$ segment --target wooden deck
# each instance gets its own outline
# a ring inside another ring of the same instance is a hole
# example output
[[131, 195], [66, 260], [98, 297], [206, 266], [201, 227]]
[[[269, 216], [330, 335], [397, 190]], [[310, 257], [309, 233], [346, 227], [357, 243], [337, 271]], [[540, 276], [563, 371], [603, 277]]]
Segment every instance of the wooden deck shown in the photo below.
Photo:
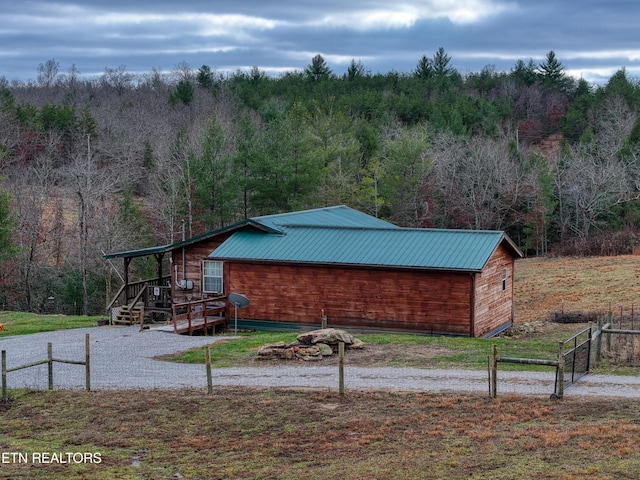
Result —
[[226, 324], [225, 310], [226, 308], [224, 296], [220, 298], [200, 300], [195, 302], [181, 303], [173, 305], [173, 332], [180, 334], [187, 333], [191, 335], [202, 330], [205, 334], [210, 331], [215, 332], [216, 325], [222, 325]]

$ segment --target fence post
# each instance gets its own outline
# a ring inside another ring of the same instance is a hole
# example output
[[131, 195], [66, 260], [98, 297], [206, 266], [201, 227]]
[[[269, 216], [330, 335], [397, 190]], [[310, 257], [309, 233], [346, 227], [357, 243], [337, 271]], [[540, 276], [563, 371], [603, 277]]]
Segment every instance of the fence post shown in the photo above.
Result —
[[345, 342], [339, 342], [338, 347], [339, 345], [339, 394], [342, 395], [344, 394], [344, 364], [345, 346]]
[[597, 326], [596, 352], [596, 363], [600, 362], [601, 358], [602, 330], [603, 326], [603, 322], [602, 317], [598, 317]]
[[212, 394], [213, 390], [212, 383], [212, 381], [211, 362], [210, 347], [208, 344], [205, 349], [205, 362], [206, 366], [207, 384], [207, 390], [208, 394]]
[[491, 395], [493, 399], [497, 397], [497, 357], [497, 344], [492, 344], [491, 365]]
[[90, 374], [90, 335], [87, 333], [85, 337], [85, 361], [86, 383], [86, 391], [90, 391], [91, 387], [90, 388], [91, 383]]
[[557, 396], [558, 400], [563, 398], [564, 390], [564, 371], [565, 367], [564, 350], [564, 342], [560, 340], [559, 344], [558, 355], [558, 377]]
[[492, 385], [491, 374], [491, 370], [492, 360], [491, 362], [492, 356], [488, 354], [487, 359], [487, 376], [489, 391], [489, 396], [492, 397]]
[[50, 341], [47, 346], [48, 356], [48, 388], [49, 390], [53, 390], [53, 361], [52, 348], [52, 344]]
[[7, 372], [6, 365], [6, 350], [1, 350], [1, 365], [2, 387], [2, 403], [7, 403], [8, 401], [7, 383], [6, 376]]

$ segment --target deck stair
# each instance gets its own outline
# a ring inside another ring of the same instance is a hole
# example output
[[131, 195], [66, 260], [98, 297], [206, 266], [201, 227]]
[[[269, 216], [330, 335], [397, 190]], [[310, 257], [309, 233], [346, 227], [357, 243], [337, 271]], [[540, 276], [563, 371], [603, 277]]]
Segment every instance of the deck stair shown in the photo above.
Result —
[[113, 320], [113, 325], [132, 325], [139, 322], [144, 310], [144, 306], [142, 303], [138, 303], [130, 306], [126, 305], [121, 306], [117, 314]]

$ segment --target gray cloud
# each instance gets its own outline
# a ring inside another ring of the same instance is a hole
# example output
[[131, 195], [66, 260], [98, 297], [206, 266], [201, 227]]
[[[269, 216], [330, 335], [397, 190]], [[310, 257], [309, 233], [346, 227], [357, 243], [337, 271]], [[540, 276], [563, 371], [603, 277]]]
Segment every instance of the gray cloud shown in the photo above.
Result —
[[256, 66], [274, 72], [290, 69], [303, 69], [317, 52], [322, 54], [336, 73], [342, 73], [351, 59], [360, 59], [371, 72], [411, 72], [423, 54], [430, 56], [441, 46], [450, 54], [453, 65], [462, 73], [480, 71], [485, 65], [493, 65], [498, 71], [508, 71], [518, 59], [539, 61], [552, 49], [570, 73], [592, 80], [606, 79], [623, 66], [633, 76], [640, 76], [640, 35], [634, 23], [640, 14], [640, 4], [625, 0], [560, 2], [545, 0], [535, 2], [492, 0], [397, 0], [392, 3], [383, 0], [270, 2], [242, 0], [212, 2], [200, 0], [169, 1], [97, 0], [90, 3], [71, 0], [52, 3], [43, 0], [10, 2], [0, 12], [0, 76], [22, 80], [35, 79], [39, 63], [54, 58], [66, 71], [73, 63], [82, 74], [93, 75], [124, 64], [130, 72], [149, 72], [152, 68], [168, 70], [185, 61], [193, 68], [206, 64], [219, 71], [232, 71]]

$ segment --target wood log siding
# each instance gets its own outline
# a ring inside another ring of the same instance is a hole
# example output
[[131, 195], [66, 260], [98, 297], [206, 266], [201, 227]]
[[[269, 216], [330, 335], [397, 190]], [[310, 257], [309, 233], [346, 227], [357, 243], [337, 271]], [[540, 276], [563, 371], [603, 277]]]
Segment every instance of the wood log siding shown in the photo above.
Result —
[[202, 262], [207, 259], [211, 252], [225, 241], [231, 234], [223, 234], [201, 242], [185, 247], [186, 266], [184, 270], [184, 275], [185, 279], [193, 282], [193, 289], [181, 289], [176, 284], [176, 266], [178, 274], [178, 281], [182, 279], [183, 273], [182, 262], [183, 264], [182, 249], [172, 250], [172, 262], [171, 281], [173, 289], [173, 302], [181, 303], [203, 298], [220, 296], [217, 294], [204, 294], [202, 282], [203, 281]]
[[304, 323], [320, 323], [321, 311], [325, 310], [329, 324], [404, 329], [423, 332], [446, 333], [469, 335], [471, 310], [471, 276], [467, 273], [431, 272], [420, 271], [320, 266], [303, 266], [284, 264], [262, 264], [235, 262], [225, 262], [225, 280], [227, 292], [239, 292], [249, 297], [251, 305], [242, 311], [243, 318]]
[[[479, 337], [513, 320], [513, 296], [514, 258], [501, 244], [489, 261], [482, 273], [476, 276], [475, 313], [475, 323], [473, 336]], [[506, 268], [506, 289], [502, 290], [502, 274]]]
[[[433, 272], [405, 269], [399, 270], [369, 267], [351, 267], [255, 263], [225, 260], [223, 269], [224, 295], [234, 292], [248, 295], [252, 305], [242, 311], [242, 318], [258, 320], [320, 324], [321, 311], [324, 307], [330, 325], [400, 329], [429, 333], [447, 333], [460, 335], [481, 336], [513, 320], [513, 287], [514, 257], [504, 244], [498, 247], [482, 273]], [[193, 282], [193, 290], [176, 289], [175, 267], [178, 269], [178, 281], [183, 277], [181, 248], [172, 252], [172, 297], [174, 302], [192, 301], [213, 296], [202, 293], [202, 262], [229, 237], [230, 232], [185, 247], [185, 278]], [[502, 271], [507, 268], [506, 290], [502, 291]]]

